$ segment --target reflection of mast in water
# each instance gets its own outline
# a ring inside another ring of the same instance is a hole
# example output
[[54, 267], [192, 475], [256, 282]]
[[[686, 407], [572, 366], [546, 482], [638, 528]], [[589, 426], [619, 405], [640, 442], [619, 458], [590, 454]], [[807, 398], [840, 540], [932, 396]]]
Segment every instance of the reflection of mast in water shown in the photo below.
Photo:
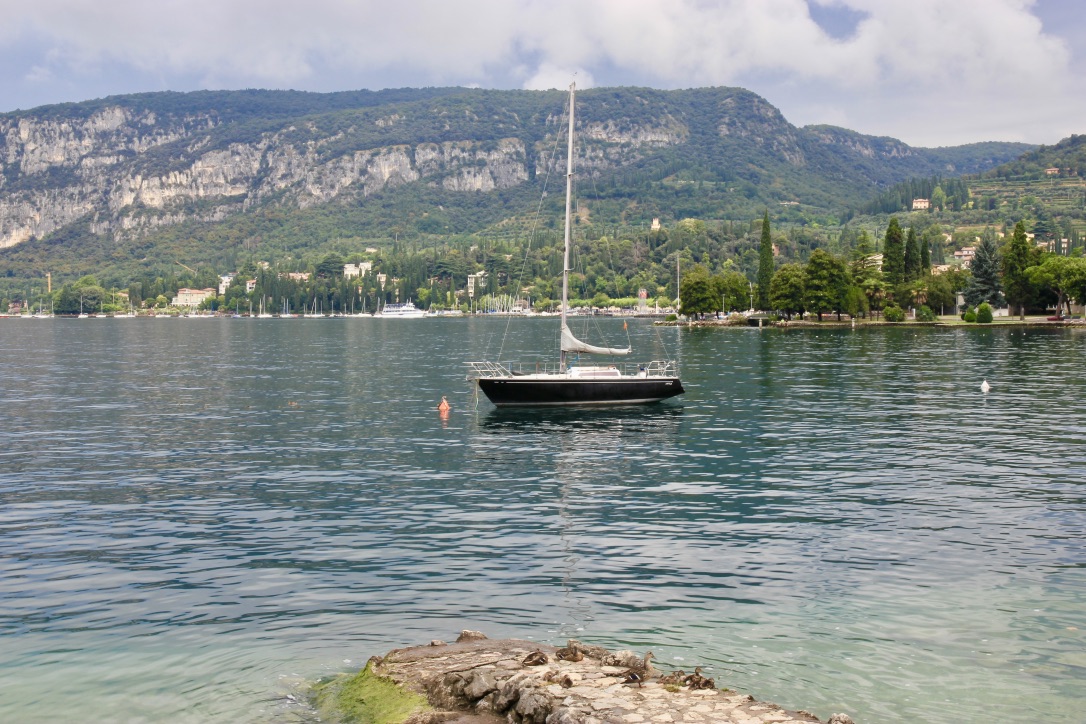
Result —
[[560, 638], [578, 637], [584, 629], [586, 624], [594, 619], [590, 602], [584, 594], [578, 594], [575, 587], [577, 576], [577, 567], [582, 557], [575, 551], [574, 542], [576, 533], [575, 523], [569, 510], [569, 498], [573, 481], [567, 476], [563, 476], [557, 471], [561, 486], [561, 494], [558, 511], [560, 521], [559, 535], [562, 551], [561, 563], [563, 600], [567, 611], [568, 622], [559, 622], [558, 634]]
[[558, 559], [565, 612], [559, 616], [557, 635], [562, 638], [579, 637], [587, 625], [596, 619], [593, 591], [598, 590], [597, 582], [585, 579], [584, 561], [593, 559], [592, 541], [585, 537], [578, 541], [578, 534], [597, 529], [606, 537], [606, 527], [622, 522], [609, 520], [607, 514], [597, 506], [589, 505], [591, 497], [611, 495], [616, 489], [645, 483], [644, 460], [662, 450], [671, 450], [682, 423], [683, 408], [666, 404], [661, 406], [582, 409], [561, 408], [543, 409], [497, 408], [479, 419], [481, 433], [503, 437], [501, 445], [488, 447], [488, 465], [502, 467], [502, 461], [523, 471], [525, 450], [535, 450], [532, 461], [541, 481], [550, 479], [558, 483]]

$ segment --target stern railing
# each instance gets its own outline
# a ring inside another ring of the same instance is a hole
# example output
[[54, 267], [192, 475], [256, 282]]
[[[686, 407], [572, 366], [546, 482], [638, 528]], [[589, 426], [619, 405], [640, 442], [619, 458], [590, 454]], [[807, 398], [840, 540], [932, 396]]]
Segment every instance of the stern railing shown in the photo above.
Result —
[[[470, 369], [468, 379], [497, 379], [536, 374], [560, 374], [564, 371], [557, 362], [524, 362], [520, 363], [484, 361], [480, 362], [467, 362]], [[676, 363], [670, 360], [654, 360], [646, 363], [628, 363], [597, 365], [585, 364], [580, 366], [599, 366], [619, 369], [624, 377], [678, 377]]]

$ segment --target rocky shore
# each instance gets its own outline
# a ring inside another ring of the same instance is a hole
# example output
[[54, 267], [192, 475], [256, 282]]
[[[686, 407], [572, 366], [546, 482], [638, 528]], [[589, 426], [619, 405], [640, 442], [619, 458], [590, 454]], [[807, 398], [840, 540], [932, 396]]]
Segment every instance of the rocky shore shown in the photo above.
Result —
[[[613, 652], [571, 640], [563, 649], [518, 639], [489, 640], [480, 632], [462, 631], [455, 644], [433, 641], [429, 645], [395, 650], [371, 659], [358, 675], [344, 675], [316, 686], [315, 702], [322, 720], [384, 724], [495, 724], [502, 722], [533, 724], [630, 724], [644, 722], [691, 722], [753, 724], [821, 721], [806, 711], [788, 711], [776, 705], [758, 701], [691, 672], [656, 671], [651, 661], [630, 651]], [[830, 724], [852, 724], [847, 714], [832, 714]]]

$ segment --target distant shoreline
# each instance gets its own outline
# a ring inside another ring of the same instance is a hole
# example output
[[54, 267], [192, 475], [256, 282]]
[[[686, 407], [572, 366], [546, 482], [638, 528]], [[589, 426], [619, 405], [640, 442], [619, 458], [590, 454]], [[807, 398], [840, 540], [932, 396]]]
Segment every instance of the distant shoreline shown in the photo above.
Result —
[[956, 328], [1059, 327], [1086, 326], [1086, 319], [1052, 320], [1042, 317], [1028, 317], [1024, 320], [1013, 318], [998, 318], [989, 324], [968, 323], [956, 316], [945, 315], [935, 321], [925, 322], [910, 320], [903, 322], [887, 322], [883, 320], [860, 319], [839, 321], [834, 318], [827, 318], [820, 322], [812, 319], [777, 320], [773, 321], [765, 320], [761, 326], [749, 319], [744, 323], [736, 323], [726, 319], [682, 320], [660, 321], [654, 324], [662, 326], [701, 328], [801, 328], [805, 329], [826, 328], [882, 328], [923, 327]]

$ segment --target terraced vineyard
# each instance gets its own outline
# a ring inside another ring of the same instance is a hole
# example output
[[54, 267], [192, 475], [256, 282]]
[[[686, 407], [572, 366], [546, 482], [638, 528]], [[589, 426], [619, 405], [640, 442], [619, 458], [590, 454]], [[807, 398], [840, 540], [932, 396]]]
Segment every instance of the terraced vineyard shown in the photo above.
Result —
[[994, 199], [996, 207], [1011, 206], [1032, 209], [1040, 205], [1053, 217], [1065, 219], [1080, 236], [1086, 234], [1086, 179], [1074, 176], [1019, 180], [997, 179], [970, 179], [969, 185], [975, 206], [992, 208], [987, 200]]

